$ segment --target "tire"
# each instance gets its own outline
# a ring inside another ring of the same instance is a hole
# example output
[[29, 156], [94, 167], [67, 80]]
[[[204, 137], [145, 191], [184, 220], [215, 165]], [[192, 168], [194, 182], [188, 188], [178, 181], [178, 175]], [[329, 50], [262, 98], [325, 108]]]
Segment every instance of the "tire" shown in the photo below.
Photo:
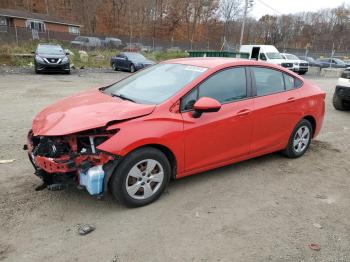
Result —
[[299, 75], [303, 75], [306, 74], [306, 71], [301, 71], [300, 70]]
[[35, 73], [37, 74], [41, 73], [40, 72], [35, 65]]
[[135, 68], [135, 67], [132, 63], [130, 67], [130, 72], [133, 73], [136, 71]]
[[112, 69], [115, 71], [119, 70], [118, 69], [117, 65], [115, 64], [117, 63], [112, 63]]
[[[308, 120], [304, 119], [297, 124], [292, 133], [289, 139], [288, 144], [286, 148], [282, 153], [286, 156], [290, 158], [296, 158], [300, 157], [305, 154], [305, 153], [308, 149], [310, 145], [313, 132], [313, 128], [311, 123]], [[303, 139], [299, 138], [302, 137]]]
[[[166, 156], [160, 151], [152, 147], [145, 147], [143, 148], [137, 149], [126, 156], [118, 166], [111, 179], [110, 184], [110, 189], [115, 198], [116, 198], [124, 205], [130, 207], [139, 207], [147, 205], [157, 200], [165, 189], [169, 181], [171, 174], [171, 166]], [[146, 170], [151, 167], [151, 170]]]
[[338, 95], [335, 94], [337, 93], [334, 93], [333, 98], [333, 105], [336, 110], [343, 111], [345, 110], [345, 108], [343, 100], [341, 98], [340, 99]]

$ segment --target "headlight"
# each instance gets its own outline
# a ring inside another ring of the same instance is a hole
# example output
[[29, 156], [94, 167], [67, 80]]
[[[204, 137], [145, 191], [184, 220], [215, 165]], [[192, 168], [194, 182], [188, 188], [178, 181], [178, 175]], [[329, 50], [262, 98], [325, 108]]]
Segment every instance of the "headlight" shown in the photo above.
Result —
[[62, 59], [62, 63], [65, 63], [69, 61], [69, 58], [68, 57], [65, 57]]
[[44, 62], [44, 61], [40, 56], [36, 55], [35, 58], [36, 61], [40, 62]]

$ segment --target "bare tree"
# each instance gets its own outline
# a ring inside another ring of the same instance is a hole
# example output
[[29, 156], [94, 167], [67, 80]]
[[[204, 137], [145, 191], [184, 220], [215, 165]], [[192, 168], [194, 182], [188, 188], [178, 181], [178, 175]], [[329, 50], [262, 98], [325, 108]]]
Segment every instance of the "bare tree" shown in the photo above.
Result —
[[235, 19], [236, 19], [242, 14], [243, 8], [242, 1], [240, 0], [221, 0], [220, 3], [219, 8], [219, 12], [221, 17], [223, 21], [223, 38], [224, 40], [228, 38], [229, 28], [230, 30], [230, 25], [232, 25]]

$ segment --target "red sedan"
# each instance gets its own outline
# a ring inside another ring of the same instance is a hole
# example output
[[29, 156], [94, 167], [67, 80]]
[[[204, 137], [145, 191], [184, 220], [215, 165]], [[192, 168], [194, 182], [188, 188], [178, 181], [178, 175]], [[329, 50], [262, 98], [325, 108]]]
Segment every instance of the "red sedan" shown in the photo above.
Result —
[[171, 178], [176, 179], [197, 173], [277, 151], [282, 151], [287, 157], [294, 158], [302, 156], [307, 150], [311, 141], [320, 131], [325, 113], [325, 93], [299, 76], [279, 66], [253, 61], [222, 58], [192, 58], [167, 61], [143, 70], [109, 86], [81, 93], [61, 100], [43, 110], [34, 118], [32, 129], [29, 133], [26, 148], [38, 176], [44, 180], [43, 188], [54, 190], [64, 188], [67, 183], [72, 182], [82, 188], [86, 188], [91, 195], [102, 195], [108, 190], [125, 205], [137, 207], [148, 204], [160, 197]]

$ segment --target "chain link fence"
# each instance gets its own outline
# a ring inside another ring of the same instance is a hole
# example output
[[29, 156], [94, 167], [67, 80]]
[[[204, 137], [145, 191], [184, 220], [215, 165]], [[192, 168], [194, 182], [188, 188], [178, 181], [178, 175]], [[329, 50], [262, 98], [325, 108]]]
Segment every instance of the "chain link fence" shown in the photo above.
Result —
[[[170, 49], [175, 50], [214, 50], [235, 51], [239, 50], [239, 45], [236, 43], [230, 43], [216, 40], [217, 39], [209, 39], [205, 41], [192, 41], [194, 42], [183, 40], [180, 41], [176, 40], [171, 41], [163, 39], [148, 37], [124, 35], [125, 36], [117, 36], [117, 38], [121, 39], [123, 43], [122, 48], [130, 44], [137, 44], [144, 51], [166, 51]], [[39, 40], [43, 42], [57, 41], [70, 43], [69, 42], [74, 40], [78, 35], [73, 34], [66, 32], [47, 31], [42, 32], [25, 28], [4, 26], [0, 26], [0, 44], [18, 45], [22, 45], [34, 40]], [[332, 50], [309, 50], [301, 49], [281, 48], [277, 47], [280, 51], [294, 54], [300, 57], [310, 56], [316, 59], [320, 57], [331, 57], [346, 58], [350, 57], [350, 53], [349, 50], [334, 51], [332, 56]], [[98, 35], [88, 35], [97, 37], [103, 40], [106, 36]]]

